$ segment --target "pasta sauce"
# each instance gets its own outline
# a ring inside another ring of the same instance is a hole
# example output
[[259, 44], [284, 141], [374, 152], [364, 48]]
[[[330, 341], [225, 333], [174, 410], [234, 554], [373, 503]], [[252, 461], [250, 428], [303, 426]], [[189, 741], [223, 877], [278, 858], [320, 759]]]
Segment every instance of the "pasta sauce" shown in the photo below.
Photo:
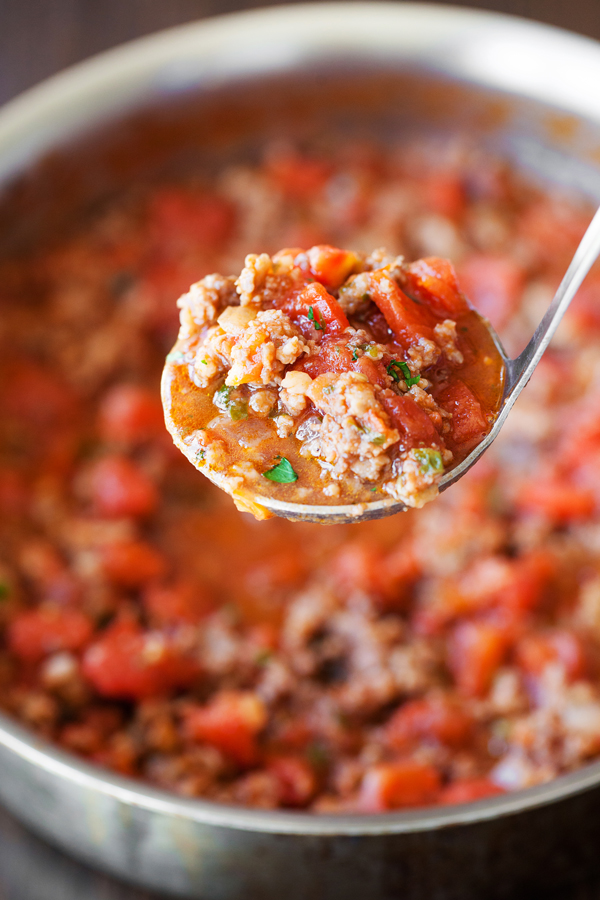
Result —
[[[306, 257], [314, 267], [325, 247], [350, 248], [371, 280], [381, 260], [364, 264], [373, 247], [387, 246], [392, 259], [453, 259], [461, 288], [515, 353], [534, 330], [590, 218], [587, 205], [532, 185], [501, 162], [461, 145], [445, 154], [424, 141], [388, 147], [346, 145], [329, 150], [271, 146], [259, 162], [225, 165], [215, 174], [157, 183], [114, 198], [77, 229], [0, 266], [0, 696], [3, 709], [61, 747], [102, 766], [184, 795], [258, 807], [369, 812], [471, 800], [536, 784], [600, 758], [600, 436], [598, 390], [600, 347], [600, 278], [593, 272], [494, 446], [468, 475], [425, 508], [371, 523], [326, 527], [277, 519], [256, 523], [196, 471], [173, 445], [164, 425], [158, 386], [164, 359], [178, 332], [174, 298], [214, 272], [240, 272], [245, 257], [259, 246], [273, 260], [280, 246], [314, 248]], [[427, 393], [444, 411], [454, 413], [434, 367], [411, 370], [407, 347], [390, 349], [389, 334], [379, 331], [377, 311], [369, 306], [355, 356], [342, 346], [340, 380], [373, 362], [398, 401], [411, 392], [406, 377], [431, 382]], [[316, 282], [309, 289], [320, 294], [297, 319], [300, 340], [325, 346], [338, 341]], [[234, 403], [253, 402], [243, 377], [209, 414], [234, 423]], [[439, 316], [458, 323], [456, 346], [465, 359], [455, 375], [475, 394], [459, 313]], [[315, 381], [322, 377], [318, 355], [304, 355], [291, 371]], [[466, 449], [451, 431], [437, 433], [457, 460]], [[302, 484], [307, 460], [285, 448]], [[174, 371], [184, 385], [191, 384], [188, 363]], [[380, 360], [368, 356], [373, 343], [386, 347]], [[478, 394], [485, 416], [495, 405]], [[273, 469], [275, 445], [263, 459]], [[247, 429], [250, 416], [234, 424]]]

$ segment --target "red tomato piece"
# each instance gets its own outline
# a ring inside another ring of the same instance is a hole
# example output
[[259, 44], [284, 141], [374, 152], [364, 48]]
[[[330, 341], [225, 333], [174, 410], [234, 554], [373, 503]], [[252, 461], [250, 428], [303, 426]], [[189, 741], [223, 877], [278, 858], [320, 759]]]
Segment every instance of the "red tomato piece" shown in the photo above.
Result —
[[390, 417], [392, 424], [400, 432], [400, 448], [409, 449], [416, 447], [440, 447], [441, 439], [431, 420], [425, 411], [408, 395], [397, 395], [390, 391], [380, 394], [380, 400], [384, 408]]
[[308, 259], [310, 274], [319, 282], [327, 288], [336, 289], [344, 282], [356, 267], [359, 262], [358, 258], [354, 253], [327, 245], [318, 245], [310, 248], [306, 253]]
[[145, 474], [132, 462], [124, 456], [115, 455], [102, 458], [93, 468], [91, 479], [92, 499], [100, 514], [109, 517], [146, 516], [153, 512], [158, 502], [158, 496], [155, 486]]
[[270, 155], [267, 161], [268, 170], [280, 189], [292, 198], [309, 201], [323, 189], [330, 175], [331, 170], [330, 165], [319, 160], [302, 156], [292, 151], [280, 151]]
[[313, 379], [326, 372], [333, 372], [339, 374], [353, 370], [354, 366], [351, 352], [345, 345], [338, 343], [339, 338], [326, 336], [319, 344], [318, 354], [300, 360], [296, 368], [307, 372]]
[[557, 474], [530, 481], [522, 485], [516, 499], [517, 508], [524, 512], [536, 513], [542, 515], [551, 521], [562, 524], [586, 519], [593, 511], [596, 505], [592, 489], [577, 486], [570, 483], [563, 477]]
[[407, 760], [393, 763], [380, 764], [373, 767], [365, 773], [360, 789], [359, 804], [363, 812], [379, 812], [396, 808], [422, 806], [435, 802], [441, 786], [440, 774], [433, 766], [415, 761]]
[[190, 246], [197, 246], [213, 250], [219, 247], [232, 233], [235, 223], [235, 212], [229, 201], [214, 194], [205, 194], [191, 195], [188, 191], [175, 188], [165, 188], [154, 195], [149, 212], [152, 232], [161, 250], [170, 249], [176, 250]]
[[350, 324], [342, 308], [336, 298], [329, 294], [324, 286], [318, 282], [314, 282], [307, 285], [297, 294], [285, 299], [282, 305], [285, 310], [296, 323], [305, 336], [314, 338], [339, 335]]
[[289, 755], [275, 755], [269, 758], [267, 769], [277, 777], [280, 787], [280, 799], [283, 805], [294, 807], [303, 807], [312, 799], [317, 789], [317, 779], [311, 766], [304, 757]]
[[408, 264], [406, 276], [406, 291], [417, 300], [426, 304], [437, 315], [444, 318], [456, 318], [468, 310], [468, 304], [460, 288], [455, 270], [449, 260], [435, 257], [430, 257]]
[[409, 586], [415, 581], [419, 573], [419, 565], [410, 547], [400, 545], [386, 557], [380, 548], [364, 540], [345, 544], [332, 561], [330, 569], [342, 590], [363, 593], [372, 599], [378, 608], [393, 610], [404, 607]]
[[110, 389], [102, 399], [99, 412], [99, 432], [104, 441], [117, 443], [134, 444], [164, 433], [164, 417], [159, 396], [144, 387], [131, 384], [119, 384]]
[[326, 372], [333, 372], [339, 374], [344, 372], [355, 371], [365, 375], [370, 382], [385, 387], [389, 386], [383, 362], [370, 359], [367, 355], [354, 359], [352, 352], [345, 344], [341, 344], [336, 336], [329, 337], [325, 336], [320, 342], [317, 354], [301, 360], [295, 368], [305, 371], [313, 378]]
[[473, 732], [473, 722], [471, 717], [457, 702], [441, 696], [409, 701], [399, 708], [388, 721], [385, 728], [387, 741], [393, 747], [400, 750], [407, 749], [411, 744], [426, 740], [432, 740], [451, 747], [460, 747], [469, 742]]
[[428, 208], [452, 219], [458, 218], [463, 211], [465, 206], [466, 196], [464, 186], [460, 177], [451, 173], [435, 172], [428, 176], [423, 185], [423, 194], [425, 203]]
[[574, 680], [584, 677], [587, 667], [585, 649], [581, 640], [578, 635], [566, 629], [557, 629], [546, 633], [530, 634], [520, 640], [515, 649], [516, 660], [518, 665], [528, 674], [536, 677], [541, 675], [547, 665], [557, 662], [562, 665], [568, 678]]
[[488, 424], [483, 414], [481, 405], [472, 390], [460, 380], [456, 379], [437, 394], [436, 399], [438, 403], [443, 409], [452, 414], [452, 429], [450, 435], [450, 446], [454, 445], [465, 450], [470, 449], [478, 444], [488, 432]]
[[503, 789], [487, 778], [481, 777], [482, 778], [460, 779], [455, 781], [443, 788], [438, 799], [439, 804], [460, 804], [472, 802], [505, 793]]
[[212, 598], [202, 585], [188, 581], [180, 581], [170, 585], [149, 584], [142, 597], [144, 607], [149, 616], [160, 623], [171, 623], [180, 622], [197, 623], [215, 608]]
[[100, 696], [126, 700], [138, 700], [154, 696], [163, 696], [178, 688], [188, 687], [198, 675], [198, 665], [195, 660], [184, 656], [171, 644], [166, 636], [158, 632], [147, 632], [134, 622], [123, 620], [110, 625], [88, 648], [83, 656], [83, 672]]
[[184, 731], [189, 740], [208, 744], [217, 748], [225, 755], [241, 766], [251, 766], [259, 760], [258, 736], [267, 722], [267, 711], [262, 701], [257, 694], [249, 691], [220, 691], [207, 705], [191, 707], [186, 711], [184, 718]]
[[111, 543], [102, 548], [101, 555], [102, 568], [107, 578], [113, 583], [121, 587], [130, 588], [137, 588], [161, 577], [165, 574], [167, 566], [163, 553], [145, 541], [132, 539]]
[[76, 651], [83, 647], [92, 636], [93, 626], [89, 617], [79, 610], [50, 605], [46, 605], [39, 608], [18, 613], [10, 623], [7, 630], [7, 641], [9, 649], [20, 658], [28, 662], [35, 662], [49, 654], [61, 651]]
[[375, 271], [369, 275], [369, 293], [373, 301], [385, 317], [387, 324], [392, 331], [395, 337], [405, 349], [415, 344], [422, 338], [432, 339], [435, 319], [426, 307], [417, 303], [406, 295], [389, 275], [383, 271]]
[[477, 255], [469, 258], [462, 263], [459, 271], [460, 283], [466, 295], [478, 311], [490, 320], [496, 328], [502, 327], [516, 311], [525, 281], [525, 273], [522, 267], [509, 256]]
[[513, 562], [510, 582], [498, 594], [498, 602], [500, 606], [518, 613], [528, 612], [539, 607], [547, 587], [551, 581], [556, 569], [555, 561], [550, 554], [540, 550], [528, 554]]
[[505, 632], [494, 624], [484, 621], [464, 621], [455, 626], [448, 639], [448, 665], [458, 687], [466, 696], [481, 696], [486, 693], [497, 670], [505, 657], [508, 642]]

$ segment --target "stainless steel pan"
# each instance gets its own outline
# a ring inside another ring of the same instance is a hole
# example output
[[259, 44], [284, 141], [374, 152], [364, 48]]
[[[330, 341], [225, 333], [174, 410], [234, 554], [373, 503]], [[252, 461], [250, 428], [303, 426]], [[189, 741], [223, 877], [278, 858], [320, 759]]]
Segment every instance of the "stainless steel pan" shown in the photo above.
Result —
[[[31, 230], [41, 232], [57, 217], [60, 204], [52, 197], [75, 180], [88, 201], [144, 170], [167, 165], [170, 157], [208, 151], [222, 97], [232, 104], [227, 128], [221, 127], [213, 155], [224, 156], [244, 138], [249, 146], [274, 129], [301, 131], [325, 120], [331, 133], [346, 128], [432, 128], [441, 133], [461, 129], [505, 151], [540, 175], [600, 195], [600, 45], [543, 26], [491, 14], [421, 4], [335, 4], [277, 8], [229, 16], [179, 28], [116, 49], [54, 78], [9, 104], [0, 114], [0, 178], [7, 187], [0, 209], [2, 242], [20, 238], [19, 208]], [[442, 898], [511, 898], [519, 888], [533, 898], [598, 865], [600, 841], [600, 762], [531, 790], [466, 805], [373, 816], [313, 816], [299, 813], [254, 811], [180, 798], [90, 766], [44, 742], [0, 715], [0, 799], [31, 828], [74, 855], [139, 885], [208, 900], [260, 900]], [[126, 152], [141, 127], [151, 136], [159, 119], [162, 142], [146, 141], [147, 158]], [[280, 99], [266, 111], [257, 101], [266, 85]], [[180, 125], [186, 109], [194, 111], [194, 141]], [[116, 168], [95, 165], [110, 149], [121, 161]], [[68, 143], [78, 142], [77, 166], [69, 156]]]

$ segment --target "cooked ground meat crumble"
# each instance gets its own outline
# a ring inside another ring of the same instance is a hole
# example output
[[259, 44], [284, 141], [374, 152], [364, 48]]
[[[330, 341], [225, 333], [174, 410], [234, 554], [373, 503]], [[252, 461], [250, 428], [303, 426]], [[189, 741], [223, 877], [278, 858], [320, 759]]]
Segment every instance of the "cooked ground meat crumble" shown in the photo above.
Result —
[[[464, 458], [490, 431], [502, 396], [503, 363], [486, 326], [462, 295], [451, 263], [434, 257], [410, 264], [381, 250], [367, 256], [321, 244], [307, 250], [285, 249], [272, 256], [249, 254], [238, 279], [212, 275], [194, 284], [177, 302], [181, 310], [179, 339], [166, 361], [162, 391], [167, 425], [177, 445], [196, 466], [233, 497], [238, 507], [263, 519], [272, 515], [260, 502], [261, 494], [308, 504], [369, 502], [375, 492], [417, 509], [436, 497], [443, 472]], [[463, 423], [459, 434], [453, 426], [454, 420]]]
[[[408, 258], [452, 256], [464, 291], [499, 330], [512, 353], [532, 334], [589, 220], [589, 207], [534, 186], [494, 159], [454, 144], [445, 148], [423, 142], [386, 149], [346, 146], [324, 153], [271, 147], [262, 163], [227, 167], [212, 179], [159, 185], [115, 201], [71, 236], [0, 267], [0, 693], [1, 708], [55, 743], [93, 762], [181, 794], [254, 806], [300, 808], [316, 812], [377, 811], [425, 804], [462, 802], [543, 782], [600, 757], [600, 436], [598, 395], [600, 348], [600, 276], [592, 273], [493, 448], [474, 470], [427, 508], [377, 522], [326, 527], [274, 519], [258, 524], [202, 478], [174, 447], [164, 428], [158, 384], [165, 353], [177, 334], [173, 298], [204, 274], [183, 305], [184, 327], [205, 328], [230, 305], [235, 281], [208, 273], [238, 271], [251, 248], [264, 247], [269, 256], [244, 269], [240, 297], [251, 301], [278, 246], [348, 246], [365, 255], [376, 245]], [[268, 419], [278, 401], [270, 373], [298, 353], [307, 339], [283, 326], [251, 402], [257, 424]], [[282, 437], [289, 435], [308, 392], [324, 391], [323, 373], [293, 370], [282, 377], [286, 413], [275, 418]], [[364, 307], [361, 271], [339, 299], [347, 316], [359, 316]], [[440, 322], [435, 340], [450, 359], [456, 345], [453, 328]], [[409, 388], [416, 404], [441, 425], [421, 383]], [[341, 376], [360, 402], [365, 383], [348, 372]], [[304, 442], [324, 437], [307, 421]], [[420, 368], [433, 348], [422, 342]]]

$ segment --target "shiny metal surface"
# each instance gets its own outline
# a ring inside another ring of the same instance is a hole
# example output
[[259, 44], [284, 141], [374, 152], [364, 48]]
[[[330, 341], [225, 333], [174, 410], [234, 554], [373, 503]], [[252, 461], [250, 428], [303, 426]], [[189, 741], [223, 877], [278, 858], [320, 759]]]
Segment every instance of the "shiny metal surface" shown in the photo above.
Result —
[[[0, 719], [0, 800], [29, 826], [68, 851], [123, 878], [145, 886], [205, 900], [335, 898], [381, 900], [404, 898], [503, 898], [522, 888], [534, 897], [552, 890], [583, 866], [589, 873], [600, 865], [600, 762], [533, 789], [468, 805], [375, 816], [312, 816], [300, 813], [247, 810], [180, 798], [92, 767], [32, 736], [3, 715]], [[507, 137], [520, 161], [548, 175], [597, 190], [599, 174], [591, 161], [600, 144], [600, 48], [593, 42], [538, 25], [491, 14], [428, 5], [361, 3], [297, 6], [234, 15], [181, 28], [125, 46], [56, 77], [8, 105], [0, 115], [0, 177], [9, 178], [64, 141], [149, 101], [167, 101], [177, 92], [197, 86], [204, 89], [242, 82], [253, 75], [298, 71], [300, 77], [322, 61], [369, 62], [389, 70], [409, 69], [416, 78], [434, 76], [446, 84], [478, 86], [488, 95], [492, 106], [505, 95], [525, 101], [527, 109], [481, 122], [481, 135], [494, 134], [499, 144]], [[575, 138], [568, 143], [547, 127], [554, 110], [576, 121]]]

